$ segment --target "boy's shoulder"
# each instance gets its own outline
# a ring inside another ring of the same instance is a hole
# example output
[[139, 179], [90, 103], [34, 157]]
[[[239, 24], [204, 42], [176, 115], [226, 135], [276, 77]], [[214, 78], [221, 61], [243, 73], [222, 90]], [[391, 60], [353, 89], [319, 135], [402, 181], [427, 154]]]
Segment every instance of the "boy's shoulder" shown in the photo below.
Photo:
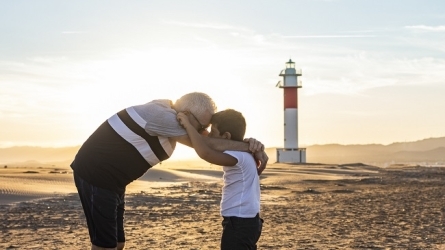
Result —
[[255, 164], [254, 158], [252, 154], [248, 152], [241, 151], [237, 151], [227, 150], [223, 152], [226, 153], [238, 159], [239, 160], [243, 160], [243, 162], [247, 163], [251, 163]]
[[240, 151], [229, 150], [225, 150], [224, 153], [232, 154], [243, 155], [248, 155], [252, 156], [252, 154], [248, 152]]

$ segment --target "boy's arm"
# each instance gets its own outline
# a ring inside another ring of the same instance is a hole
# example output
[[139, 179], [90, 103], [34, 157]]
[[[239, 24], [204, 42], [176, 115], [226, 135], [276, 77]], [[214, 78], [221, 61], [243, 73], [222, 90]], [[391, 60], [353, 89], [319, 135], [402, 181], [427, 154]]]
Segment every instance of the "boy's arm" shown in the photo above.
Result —
[[[177, 117], [181, 125], [184, 127], [188, 134], [188, 137], [191, 143], [191, 145], [195, 150], [199, 157], [208, 162], [214, 164], [224, 166], [233, 166], [237, 164], [237, 159], [229, 155], [216, 150], [212, 148], [207, 143], [204, 138], [210, 139], [212, 138], [202, 137], [190, 123], [187, 116], [183, 113], [179, 113]], [[229, 140], [221, 139], [219, 143], [223, 143], [223, 141], [231, 141]], [[248, 149], [248, 144], [244, 143], [246, 147], [246, 152]], [[229, 143], [228, 146], [233, 145]]]

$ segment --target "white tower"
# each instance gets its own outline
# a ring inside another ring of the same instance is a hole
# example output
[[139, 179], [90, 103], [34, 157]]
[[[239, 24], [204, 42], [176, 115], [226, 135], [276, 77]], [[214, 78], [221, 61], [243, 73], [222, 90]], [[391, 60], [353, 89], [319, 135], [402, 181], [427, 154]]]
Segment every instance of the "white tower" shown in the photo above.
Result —
[[278, 82], [277, 86], [284, 89], [284, 99], [284, 148], [277, 148], [277, 162], [290, 163], [306, 163], [306, 148], [298, 148], [298, 88], [302, 88], [301, 81], [297, 78], [302, 75], [301, 69], [295, 69], [295, 63], [290, 59], [286, 64], [286, 68], [280, 72], [279, 76], [283, 76], [283, 81]]

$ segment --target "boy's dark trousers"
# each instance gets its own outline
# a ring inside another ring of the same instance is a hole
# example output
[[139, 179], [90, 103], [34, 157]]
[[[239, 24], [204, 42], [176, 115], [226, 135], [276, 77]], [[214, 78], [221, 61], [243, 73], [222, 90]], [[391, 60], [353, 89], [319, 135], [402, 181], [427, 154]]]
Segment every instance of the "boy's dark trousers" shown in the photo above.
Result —
[[257, 249], [257, 243], [260, 237], [262, 229], [263, 220], [259, 217], [259, 213], [253, 218], [227, 217], [222, 217], [224, 218], [222, 222], [223, 230], [221, 241], [221, 250], [226, 250]]

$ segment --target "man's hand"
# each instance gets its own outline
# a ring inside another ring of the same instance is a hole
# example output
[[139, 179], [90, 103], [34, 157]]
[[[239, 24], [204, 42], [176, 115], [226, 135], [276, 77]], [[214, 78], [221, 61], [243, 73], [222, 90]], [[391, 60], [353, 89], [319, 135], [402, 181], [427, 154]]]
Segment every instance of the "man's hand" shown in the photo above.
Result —
[[247, 138], [243, 140], [245, 141], [243, 142], [248, 142], [249, 144], [249, 151], [253, 153], [255, 153], [259, 151], [264, 151], [264, 146], [261, 142], [256, 140], [257, 139], [251, 138]]
[[243, 141], [249, 143], [249, 151], [252, 152], [256, 162], [257, 162], [257, 170], [259, 176], [265, 169], [269, 158], [265, 152], [264, 149], [264, 145], [260, 142], [253, 138], [247, 138]]
[[261, 174], [265, 169], [269, 158], [268, 158], [267, 154], [263, 151], [258, 151], [254, 153], [254, 157], [257, 163], [257, 169], [258, 175], [262, 175]]

